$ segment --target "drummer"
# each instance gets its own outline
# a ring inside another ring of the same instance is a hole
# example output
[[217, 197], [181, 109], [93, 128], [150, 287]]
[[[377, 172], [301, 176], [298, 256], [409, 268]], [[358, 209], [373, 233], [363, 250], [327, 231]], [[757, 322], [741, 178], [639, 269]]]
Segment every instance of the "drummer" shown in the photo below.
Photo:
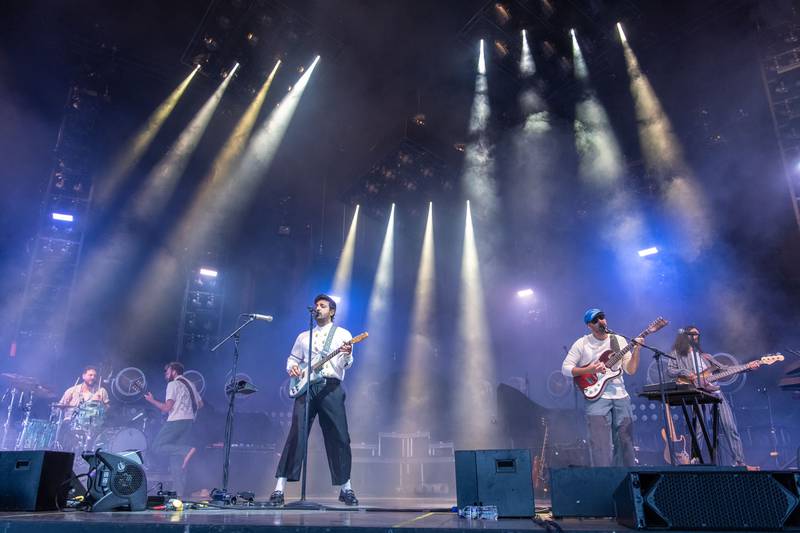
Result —
[[64, 414], [64, 419], [70, 419], [77, 407], [83, 403], [95, 401], [100, 402], [107, 408], [109, 404], [109, 398], [107, 390], [98, 383], [98, 371], [96, 367], [92, 366], [86, 366], [83, 371], [81, 378], [82, 382], [75, 385], [67, 389], [60, 400], [59, 404], [71, 407]]

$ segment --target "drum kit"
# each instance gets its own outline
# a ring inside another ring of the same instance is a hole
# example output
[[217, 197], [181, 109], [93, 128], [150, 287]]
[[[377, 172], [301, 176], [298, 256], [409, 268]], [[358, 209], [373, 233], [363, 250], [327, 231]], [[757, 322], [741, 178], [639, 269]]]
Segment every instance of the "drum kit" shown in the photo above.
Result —
[[78, 458], [82, 451], [100, 448], [114, 453], [132, 449], [144, 450], [148, 447], [145, 433], [151, 420], [156, 417], [141, 409], [124, 405], [139, 399], [146, 386], [146, 379], [139, 369], [127, 368], [111, 383], [112, 392], [122, 405], [112, 410], [118, 416], [109, 418], [109, 411], [103, 402], [95, 400], [80, 402], [77, 406], [52, 402], [58, 395], [32, 377], [11, 373], [0, 373], [0, 380], [6, 387], [0, 403], [6, 410], [0, 442], [0, 450], [46, 450], [75, 451]]

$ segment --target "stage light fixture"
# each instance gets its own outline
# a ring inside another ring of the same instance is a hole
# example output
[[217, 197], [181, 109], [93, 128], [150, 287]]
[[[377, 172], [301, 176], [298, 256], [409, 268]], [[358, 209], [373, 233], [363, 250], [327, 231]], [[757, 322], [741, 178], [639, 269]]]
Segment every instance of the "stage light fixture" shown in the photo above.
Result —
[[657, 247], [648, 247], [650, 248], [643, 249], [638, 251], [639, 258], [640, 257], [645, 257], [657, 254], [659, 253], [659, 251]]
[[484, 50], [484, 41], [482, 38], [480, 41], [480, 47], [478, 67], [478, 74], [486, 74], [486, 68]]
[[627, 39], [620, 22], [617, 22], [616, 25], [618, 32], [619, 35], [622, 43], [627, 43]]
[[534, 295], [534, 291], [530, 288], [525, 288], [527, 289], [522, 289], [517, 291], [517, 297], [523, 299], [529, 298], [533, 296]]
[[75, 217], [71, 214], [70, 214], [54, 212], [50, 215], [53, 220], [67, 222], [73, 222]]
[[201, 275], [207, 277], [215, 278], [218, 277], [218, 271], [204, 267], [199, 269], [200, 276]]
[[536, 69], [532, 54], [528, 43], [526, 30], [522, 29], [522, 33], [521, 44], [520, 71], [523, 76], [528, 77], [534, 75]]

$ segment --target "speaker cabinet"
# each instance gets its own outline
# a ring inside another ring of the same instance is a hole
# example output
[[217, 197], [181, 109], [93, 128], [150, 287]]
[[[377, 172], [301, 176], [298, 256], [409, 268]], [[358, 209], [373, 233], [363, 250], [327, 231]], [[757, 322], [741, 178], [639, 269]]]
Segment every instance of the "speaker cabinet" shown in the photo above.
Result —
[[796, 472], [753, 472], [738, 470], [709, 468], [700, 470], [678, 470], [655, 472], [630, 472], [614, 493], [617, 520], [621, 525], [638, 529], [682, 529], [701, 530], [710, 529], [743, 530], [747, 531], [792, 528], [800, 526], [799, 494], [800, 474]]
[[66, 497], [70, 487], [74, 454], [63, 452], [29, 450], [31, 451], [0, 451], [0, 511], [37, 511], [54, 510], [65, 505]]
[[532, 478], [532, 467], [530, 451], [526, 449], [508, 449], [504, 450], [483, 450], [455, 451], [457, 503], [459, 508], [471, 505], [497, 505], [499, 517], [529, 517], [534, 515], [534, 502]]

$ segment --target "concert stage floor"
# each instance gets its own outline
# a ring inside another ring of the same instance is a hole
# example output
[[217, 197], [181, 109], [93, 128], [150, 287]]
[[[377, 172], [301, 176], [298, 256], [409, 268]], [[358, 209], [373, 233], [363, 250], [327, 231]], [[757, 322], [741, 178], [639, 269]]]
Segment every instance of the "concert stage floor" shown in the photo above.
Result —
[[[36, 533], [57, 531], [61, 533], [110, 531], [114, 532], [151, 533], [175, 531], [198, 533], [242, 533], [270, 530], [274, 533], [333, 533], [337, 530], [354, 529], [359, 533], [390, 533], [400, 529], [416, 533], [432, 533], [440, 529], [452, 533], [477, 530], [510, 531], [546, 531], [546, 527], [529, 518], [503, 519], [495, 521], [461, 519], [456, 513], [445, 510], [455, 502], [445, 500], [395, 499], [367, 499], [360, 508], [346, 508], [334, 500], [314, 500], [332, 508], [325, 511], [300, 511], [265, 509], [207, 509], [178, 512], [155, 511], [100, 513], [89, 513], [81, 511], [25, 513], [0, 513], [0, 530], [4, 533]], [[628, 530], [611, 519], [563, 519], [556, 522], [563, 532], [604, 533]]]

